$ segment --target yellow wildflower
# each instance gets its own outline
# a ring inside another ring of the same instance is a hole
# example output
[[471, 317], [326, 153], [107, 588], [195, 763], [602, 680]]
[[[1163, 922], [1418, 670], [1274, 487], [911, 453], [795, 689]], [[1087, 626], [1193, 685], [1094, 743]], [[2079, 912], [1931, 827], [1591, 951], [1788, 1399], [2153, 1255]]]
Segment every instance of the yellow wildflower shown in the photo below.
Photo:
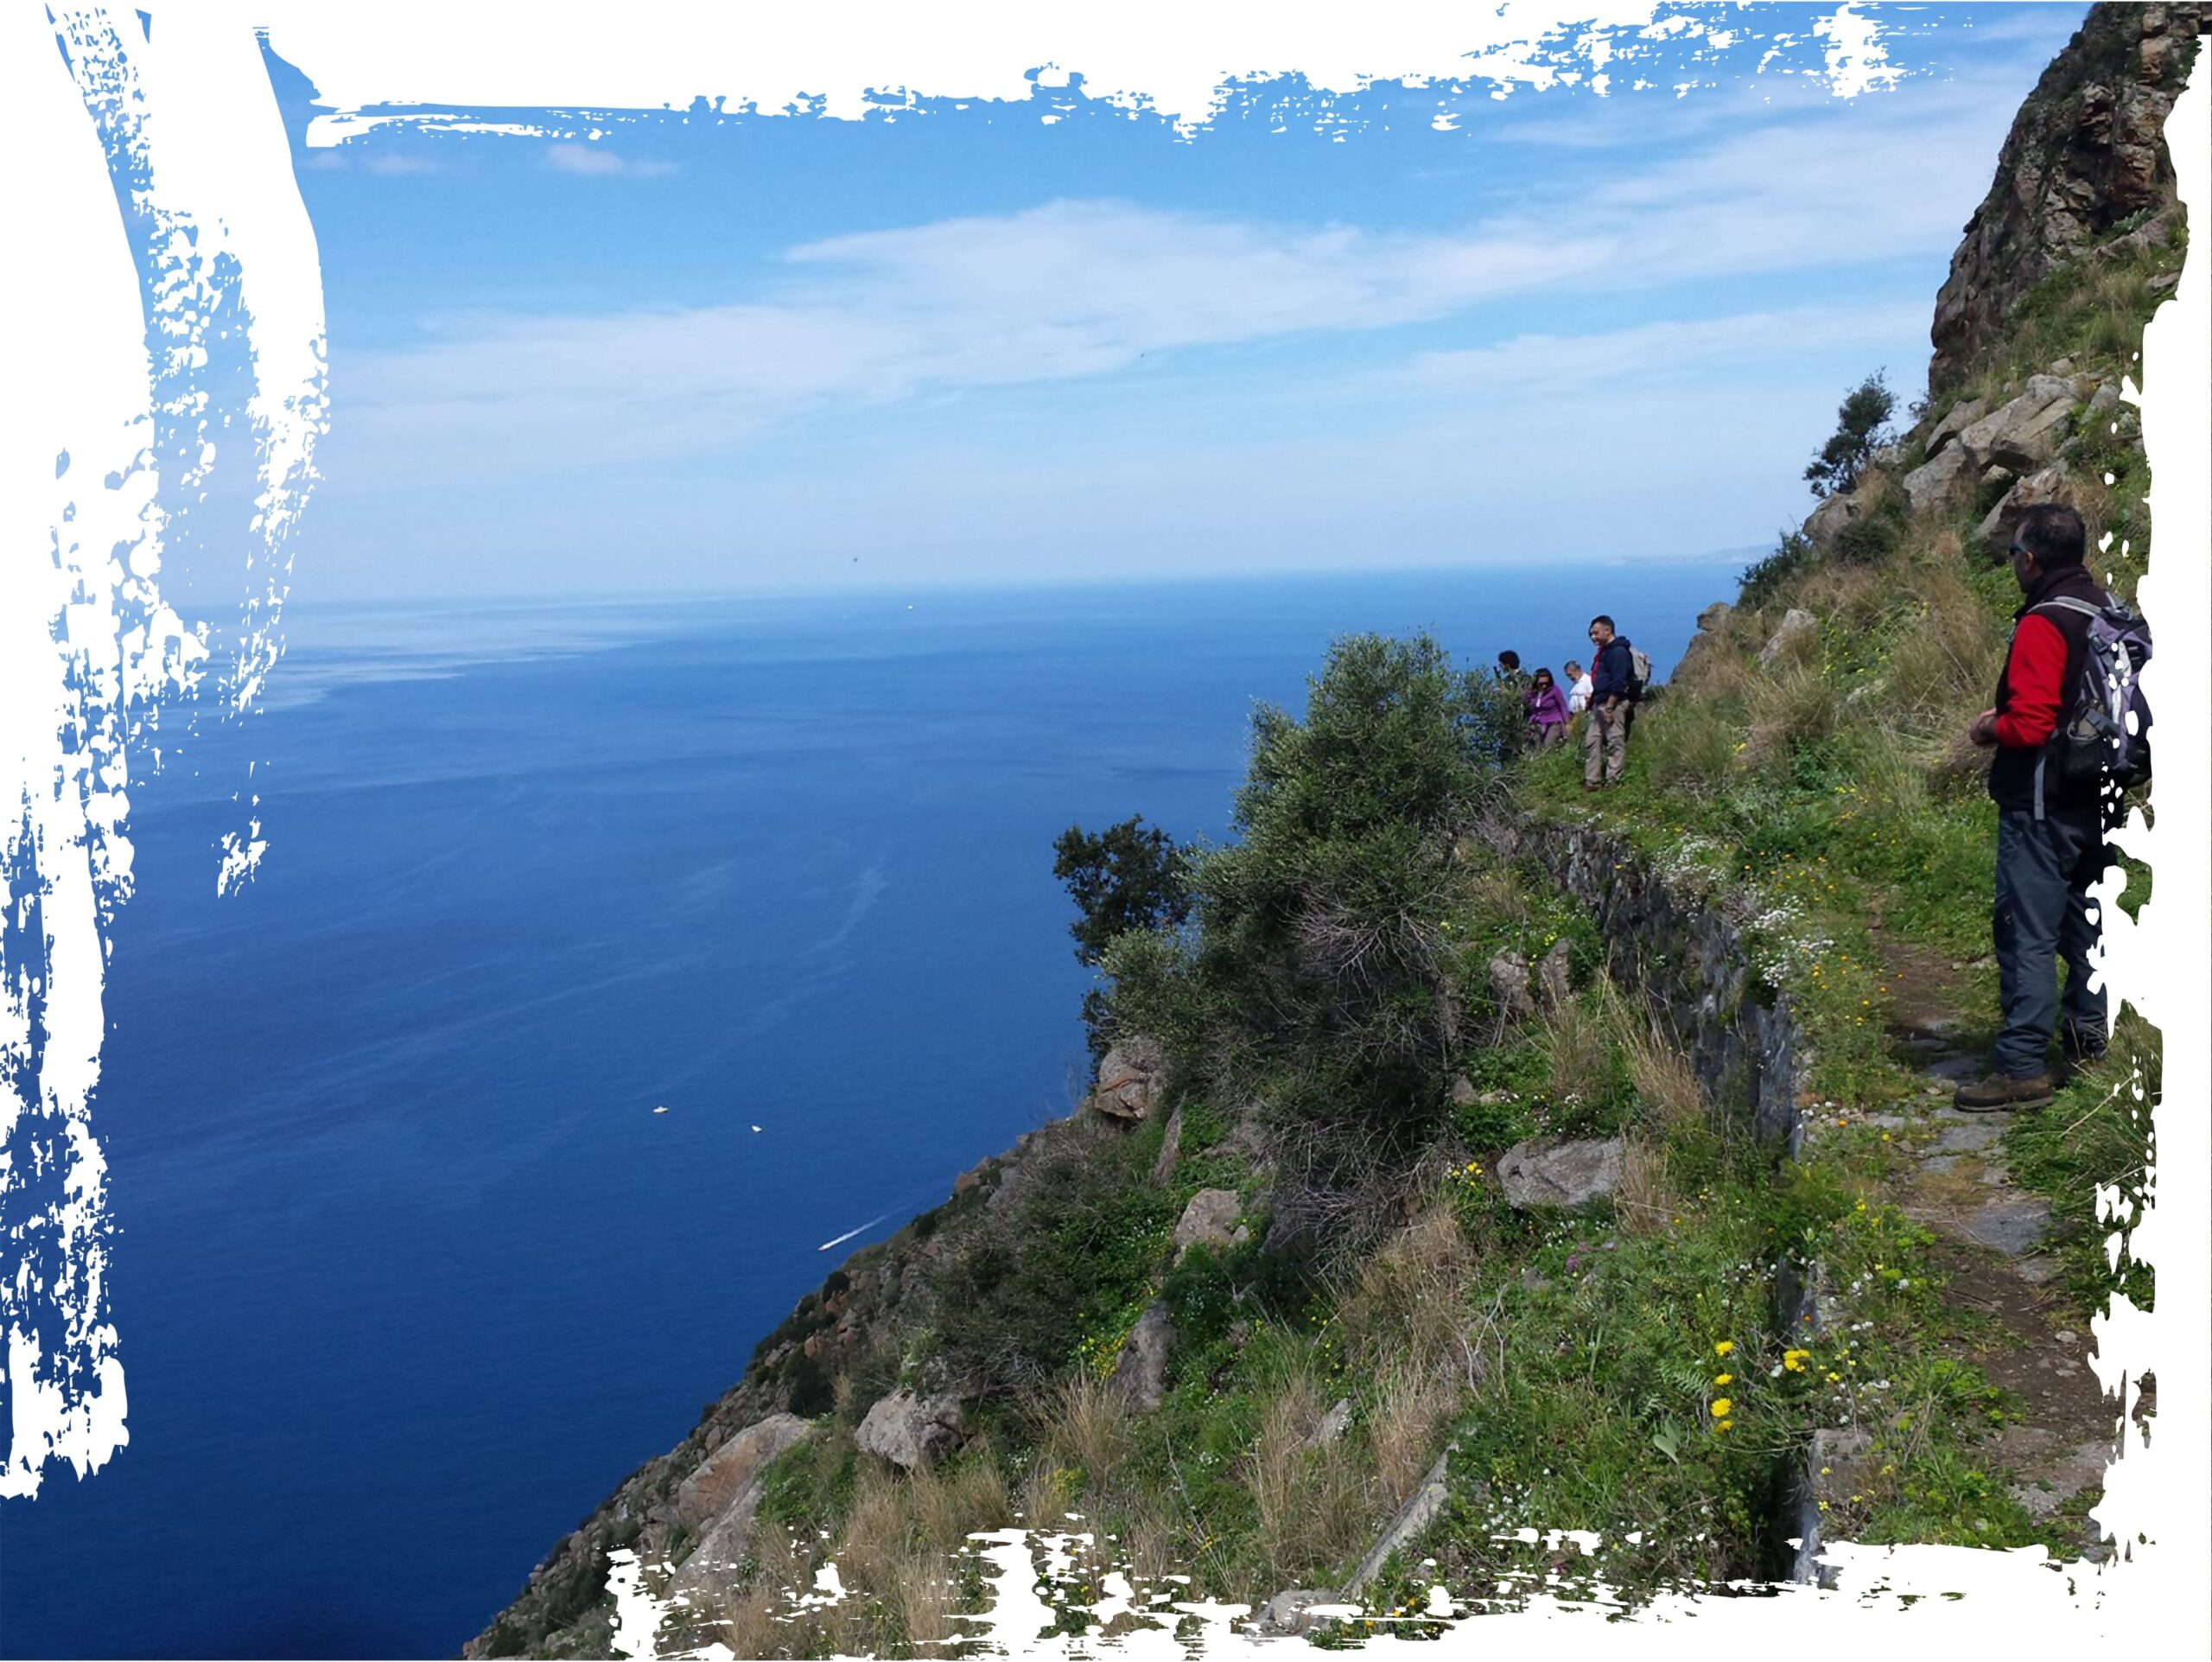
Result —
[[1713, 1384], [1717, 1386], [1726, 1386], [1732, 1383], [1732, 1374], [1723, 1372], [1714, 1376]]
[[1805, 1364], [1812, 1353], [1808, 1350], [1802, 1348], [1785, 1349], [1782, 1363], [1785, 1370], [1794, 1372], [1803, 1371]]
[[1713, 1348], [1716, 1355], [1726, 1357], [1734, 1349], [1733, 1340], [1725, 1339], [1716, 1342]]
[[1727, 1418], [1732, 1409], [1732, 1400], [1726, 1398], [1720, 1398], [1713, 1400], [1710, 1405], [1711, 1413], [1717, 1421]]

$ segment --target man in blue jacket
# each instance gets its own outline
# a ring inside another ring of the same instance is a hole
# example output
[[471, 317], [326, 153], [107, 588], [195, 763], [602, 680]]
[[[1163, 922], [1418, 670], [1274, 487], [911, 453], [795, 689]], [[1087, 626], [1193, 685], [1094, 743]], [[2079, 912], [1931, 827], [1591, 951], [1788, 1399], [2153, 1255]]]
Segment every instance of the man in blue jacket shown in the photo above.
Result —
[[1633, 667], [1629, 642], [1617, 636], [1612, 619], [1602, 614], [1592, 620], [1588, 634], [1595, 652], [1590, 671], [1591, 693], [1584, 735], [1586, 791], [1594, 791], [1618, 782], [1624, 767], [1626, 742], [1633, 712]]

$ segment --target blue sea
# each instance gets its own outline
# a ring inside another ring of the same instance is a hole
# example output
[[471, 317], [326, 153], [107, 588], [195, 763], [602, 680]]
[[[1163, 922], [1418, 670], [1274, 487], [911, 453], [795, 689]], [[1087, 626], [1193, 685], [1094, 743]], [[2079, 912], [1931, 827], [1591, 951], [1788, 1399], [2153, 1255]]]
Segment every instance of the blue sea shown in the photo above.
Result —
[[[113, 1315], [128, 1374], [130, 1444], [90, 1480], [53, 1468], [36, 1499], [0, 1505], [0, 1650], [11, 1656], [391, 1657], [452, 1654], [518, 1591], [531, 1567], [637, 1465], [681, 1440], [772, 1325], [845, 1254], [945, 1196], [957, 1173], [1075, 1104], [1085, 1083], [1070, 905], [1051, 875], [1052, 837], [1141, 812], [1180, 837], [1224, 837], [1256, 699], [1298, 707], [1334, 635], [1427, 628], [1469, 665], [1514, 646], [1529, 668], [1586, 655], [1585, 621], [1604, 609], [1665, 670], [1704, 604], [1733, 592], [1734, 563], [653, 603], [298, 608], [267, 710], [187, 742], [133, 798], [138, 890], [114, 928], [104, 1073], [93, 1118], [111, 1168]], [[214, 846], [254, 792], [270, 850], [252, 884], [219, 900]]]

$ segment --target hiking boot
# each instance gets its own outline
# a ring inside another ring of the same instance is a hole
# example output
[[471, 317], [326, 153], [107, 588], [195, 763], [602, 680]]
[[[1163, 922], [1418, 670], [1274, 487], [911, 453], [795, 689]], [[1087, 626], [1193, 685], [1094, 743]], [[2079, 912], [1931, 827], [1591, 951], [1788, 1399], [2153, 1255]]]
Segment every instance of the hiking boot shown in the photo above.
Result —
[[2093, 1065], [2103, 1060], [2107, 1054], [2108, 1041], [2107, 1034], [2101, 1025], [2068, 1022], [2062, 1024], [2061, 1039], [2064, 1054], [2071, 1063]]
[[1980, 1082], [1962, 1086], [1955, 1092], [1954, 1107], [1971, 1112], [2007, 1111], [2050, 1103], [2053, 1095], [2052, 1084], [2047, 1073], [2024, 1079], [1993, 1073]]

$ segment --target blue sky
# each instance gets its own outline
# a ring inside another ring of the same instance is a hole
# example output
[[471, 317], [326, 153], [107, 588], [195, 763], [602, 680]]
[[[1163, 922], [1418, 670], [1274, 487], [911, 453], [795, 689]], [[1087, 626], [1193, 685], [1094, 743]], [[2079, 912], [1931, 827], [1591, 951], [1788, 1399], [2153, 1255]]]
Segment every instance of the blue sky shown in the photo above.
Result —
[[2082, 16], [2079, 5], [1875, 10], [1897, 80], [1891, 90], [1839, 99], [1821, 82], [1812, 8], [1742, 13], [1732, 48], [1646, 41], [1613, 63], [1611, 92], [1377, 87], [1331, 101], [1281, 82], [1249, 89], [1194, 137], [1046, 84], [1029, 104], [937, 107], [853, 122], [788, 116], [600, 118], [598, 142], [379, 128], [335, 150], [306, 148], [314, 67], [270, 61], [323, 259], [333, 411], [294, 586], [296, 599], [1078, 581], [1280, 570], [1684, 557], [1765, 543], [1811, 506], [1799, 476], [1849, 383], [1882, 366], [1904, 400], [1922, 390], [1934, 295], [2017, 105]]

